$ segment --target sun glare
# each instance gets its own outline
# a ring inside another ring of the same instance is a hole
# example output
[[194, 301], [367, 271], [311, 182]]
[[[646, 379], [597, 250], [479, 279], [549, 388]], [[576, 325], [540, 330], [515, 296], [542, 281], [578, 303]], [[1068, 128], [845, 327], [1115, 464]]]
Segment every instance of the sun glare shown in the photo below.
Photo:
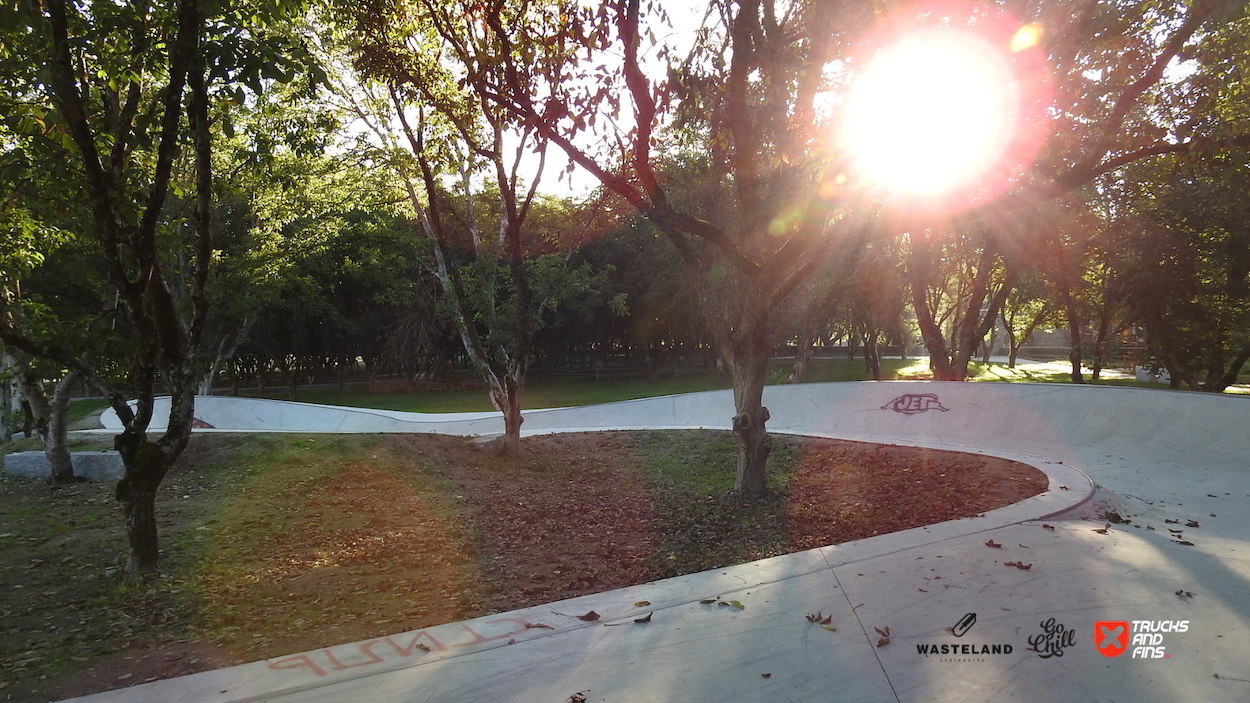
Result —
[[950, 23], [936, 28], [914, 26], [892, 35], [889, 42], [874, 42], [873, 49], [852, 84], [843, 115], [840, 142], [850, 157], [851, 174], [861, 185], [874, 192], [947, 207], [1001, 187], [1031, 159], [1034, 145], [1022, 138], [1039, 95], [1036, 83], [1044, 73], [1031, 65], [1024, 79], [1019, 73], [1022, 52], [1034, 51], [1041, 31], [1031, 26], [990, 32]]

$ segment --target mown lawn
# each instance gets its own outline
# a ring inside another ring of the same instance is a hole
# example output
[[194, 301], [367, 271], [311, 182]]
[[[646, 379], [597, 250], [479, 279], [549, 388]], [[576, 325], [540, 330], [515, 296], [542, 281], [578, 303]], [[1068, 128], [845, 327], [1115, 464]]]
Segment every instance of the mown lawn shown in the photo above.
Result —
[[[649, 397], [730, 388], [728, 381], [719, 381], [713, 372], [696, 372], [674, 377], [661, 377], [654, 381], [637, 377], [605, 377], [597, 382], [593, 378], [543, 375], [536, 375], [527, 382], [523, 404], [527, 409], [590, 405]], [[493, 410], [485, 392], [480, 390], [382, 394], [361, 390], [315, 390], [298, 390], [296, 399], [303, 402], [417, 412], [464, 412]], [[969, 381], [1070, 383], [1070, 365], [1065, 361], [1023, 362], [1010, 369], [1006, 363], [971, 362]], [[803, 382], [808, 383], [870, 380], [863, 359], [815, 358], [810, 363]], [[926, 358], [916, 359], [882, 359], [882, 373], [886, 380], [923, 380], [931, 378]], [[1098, 384], [1148, 388], [1167, 389], [1165, 383], [1139, 383], [1125, 370], [1107, 369]], [[783, 383], [789, 375], [792, 362], [783, 358], [770, 361], [769, 383]], [[273, 389], [264, 396], [276, 399], [290, 399], [286, 391]]]

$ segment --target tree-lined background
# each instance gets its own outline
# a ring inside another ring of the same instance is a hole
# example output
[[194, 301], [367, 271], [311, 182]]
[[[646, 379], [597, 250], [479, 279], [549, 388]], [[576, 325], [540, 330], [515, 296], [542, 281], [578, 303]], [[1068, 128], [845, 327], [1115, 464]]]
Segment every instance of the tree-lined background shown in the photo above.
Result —
[[[1009, 0], [982, 4], [713, 0], [686, 17], [641, 0], [460, 0], [92, 2], [21, 0], [0, 7], [0, 323], [7, 396], [15, 386], [27, 409], [6, 400], [6, 434], [25, 425], [41, 433], [58, 478], [68, 479], [64, 414], [73, 390], [106, 397], [127, 424], [117, 443], [128, 469], [118, 494], [126, 509], [134, 570], [155, 567], [153, 492], [188, 440], [195, 393], [284, 392], [297, 399], [301, 385], [363, 383], [376, 392], [479, 388], [508, 421], [503, 451], [515, 452], [530, 373], [654, 378], [717, 371], [734, 390], [739, 491], [761, 493], [769, 444], [761, 395], [771, 356], [793, 356], [793, 368], [775, 381], [801, 381], [813, 351], [834, 346], [863, 358], [868, 376], [880, 378], [883, 353], [928, 355], [933, 379], [964, 380], [972, 362], [996, 348], [1014, 358], [1035, 331], [1059, 331], [1073, 382], [1089, 382], [1114, 365], [1168, 372], [1172, 387], [1219, 393], [1236, 383], [1250, 356], [1250, 21], [1246, 3], [1229, 0]], [[1006, 18], [1033, 29], [1050, 92], [1035, 128], [1041, 149], [1009, 179], [941, 217], [899, 216], [888, 199], [843, 183], [836, 132], [863, 38], [898, 17], [977, 26]], [[148, 434], [154, 395], [175, 397], [167, 431]]]

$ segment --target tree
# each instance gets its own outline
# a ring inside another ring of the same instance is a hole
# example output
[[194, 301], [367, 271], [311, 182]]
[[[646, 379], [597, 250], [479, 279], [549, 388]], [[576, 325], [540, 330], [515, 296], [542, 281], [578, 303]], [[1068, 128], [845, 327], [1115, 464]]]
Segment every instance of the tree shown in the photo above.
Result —
[[[538, 5], [456, 3], [446, 16], [445, 39], [477, 27], [490, 28], [480, 42], [457, 44], [479, 98], [504, 110], [511, 120], [559, 146], [569, 158], [653, 222], [674, 244], [705, 288], [704, 313], [733, 380], [739, 460], [735, 489], [752, 496], [765, 491], [764, 469], [769, 447], [762, 396], [768, 358], [780, 333], [771, 315], [824, 259], [831, 246], [830, 224], [835, 209], [821, 192], [828, 161], [825, 121], [817, 106], [824, 70], [838, 44], [857, 32], [870, 17], [866, 7], [845, 12], [826, 3], [801, 4], [779, 17], [771, 3], [712, 4], [709, 19], [687, 61], [675, 60], [666, 45], [651, 62], [642, 56], [643, 12], [638, 0], [587, 7], [561, 2]], [[711, 155], [705, 198], [682, 204], [672, 197], [672, 185], [661, 180], [656, 148], [667, 141], [660, 131], [675, 123], [692, 125], [685, 133], [691, 147]], [[600, 152], [579, 145], [580, 135], [603, 124], [613, 148]], [[623, 95], [633, 102], [633, 129], [619, 123]], [[859, 219], [844, 217], [843, 229], [858, 229]], [[619, 71], [608, 65], [619, 55]]]
[[[466, 355], [487, 385], [493, 406], [503, 413], [505, 430], [501, 449], [507, 455], [519, 454], [522, 398], [536, 333], [550, 299], [536, 294], [533, 276], [539, 269], [555, 272], [551, 267], [535, 267], [529, 259], [540, 239], [526, 223], [542, 204], [536, 191], [543, 176], [548, 139], [536, 126], [512, 122], [498, 105], [479, 97], [482, 69], [472, 48], [481, 44], [485, 27], [452, 28], [454, 9], [435, 4], [407, 6], [387, 1], [351, 5], [345, 12], [352, 28], [349, 42], [363, 97], [352, 100], [352, 108], [394, 155], [409, 193], [422, 232], [432, 244], [447, 310], [457, 326]], [[462, 188], [459, 194], [450, 193], [443, 176], [456, 175]], [[483, 194], [471, 181], [483, 171], [489, 185]], [[464, 246], [456, 247], [457, 223], [470, 236]], [[526, 152], [537, 154], [537, 164], [527, 169]], [[493, 216], [493, 228], [482, 228], [478, 219]]]
[[1250, 358], [1250, 210], [1245, 195], [1250, 185], [1250, 162], [1242, 154], [1198, 162], [1170, 157], [1129, 171], [1148, 187], [1121, 192], [1114, 217], [1109, 224], [1119, 255], [1111, 262], [1132, 319], [1145, 327], [1148, 348], [1170, 373], [1172, 386], [1219, 393], [1236, 382], [1238, 373]]
[[[115, 291], [129, 327], [128, 381], [137, 405], [131, 408], [124, 394], [67, 349], [31, 337], [8, 325], [0, 332], [5, 342], [30, 354], [52, 360], [73, 371], [108, 398], [125, 427], [114, 441], [127, 470], [116, 488], [126, 521], [129, 548], [128, 571], [148, 572], [157, 568], [159, 556], [154, 506], [157, 487], [188, 441], [193, 415], [199, 349], [208, 308], [206, 284], [211, 254], [212, 159], [210, 101], [214, 96], [243, 99], [242, 83], [260, 93], [262, 80], [288, 78], [295, 47], [280, 32], [263, 39], [258, 25], [281, 20], [295, 3], [269, 3], [210, 14], [198, 1], [184, 0], [158, 7], [50, 0], [5, 8], [7, 88], [26, 102], [28, 116], [43, 123], [46, 135], [59, 139], [64, 158], [45, 167], [68, 168], [91, 212], [78, 237], [94, 239], [109, 289]], [[189, 149], [195, 206], [185, 236], [166, 214], [181, 148]], [[163, 379], [172, 397], [166, 431], [154, 441], [148, 438], [158, 379]], [[172, 293], [166, 247], [181, 248], [190, 268], [182, 297]]]
[[[950, 227], [913, 230], [908, 237], [908, 269], [913, 307], [922, 336], [929, 352], [935, 380], [965, 381], [969, 363], [978, 347], [994, 324], [1023, 267], [1020, 257], [1023, 248], [1018, 228], [1003, 226], [992, 229], [978, 223], [961, 223]], [[951, 328], [950, 345], [941, 327], [944, 322]]]
[[1044, 280], [1036, 271], [1024, 275], [1008, 295], [999, 313], [1002, 326], [1007, 336], [1008, 358], [1008, 368], [1015, 368], [1020, 350], [1029, 340], [1035, 330], [1056, 320], [1056, 308], [1049, 293], [1046, 289]]

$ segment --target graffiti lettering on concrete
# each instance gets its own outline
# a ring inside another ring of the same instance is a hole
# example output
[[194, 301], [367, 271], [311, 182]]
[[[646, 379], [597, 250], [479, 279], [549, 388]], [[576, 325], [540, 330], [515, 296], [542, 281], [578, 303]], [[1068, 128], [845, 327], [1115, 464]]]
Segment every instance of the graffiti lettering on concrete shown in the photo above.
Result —
[[922, 394], [905, 394], [898, 397], [881, 407], [881, 409], [888, 409], [908, 415], [934, 410], [945, 412], [950, 410], [941, 404], [936, 394], [926, 393]]
[[480, 634], [467, 624], [459, 625], [470, 636], [467, 640], [448, 643], [442, 642], [425, 630], [382, 638], [288, 657], [269, 663], [268, 668], [275, 670], [307, 671], [319, 676], [325, 676], [330, 672], [377, 665], [409, 658], [418, 653], [445, 652], [453, 648], [459, 648], [512, 637], [528, 629], [526, 620], [514, 618], [501, 618], [487, 621], [486, 626], [501, 623], [507, 624], [507, 631], [487, 637]]

